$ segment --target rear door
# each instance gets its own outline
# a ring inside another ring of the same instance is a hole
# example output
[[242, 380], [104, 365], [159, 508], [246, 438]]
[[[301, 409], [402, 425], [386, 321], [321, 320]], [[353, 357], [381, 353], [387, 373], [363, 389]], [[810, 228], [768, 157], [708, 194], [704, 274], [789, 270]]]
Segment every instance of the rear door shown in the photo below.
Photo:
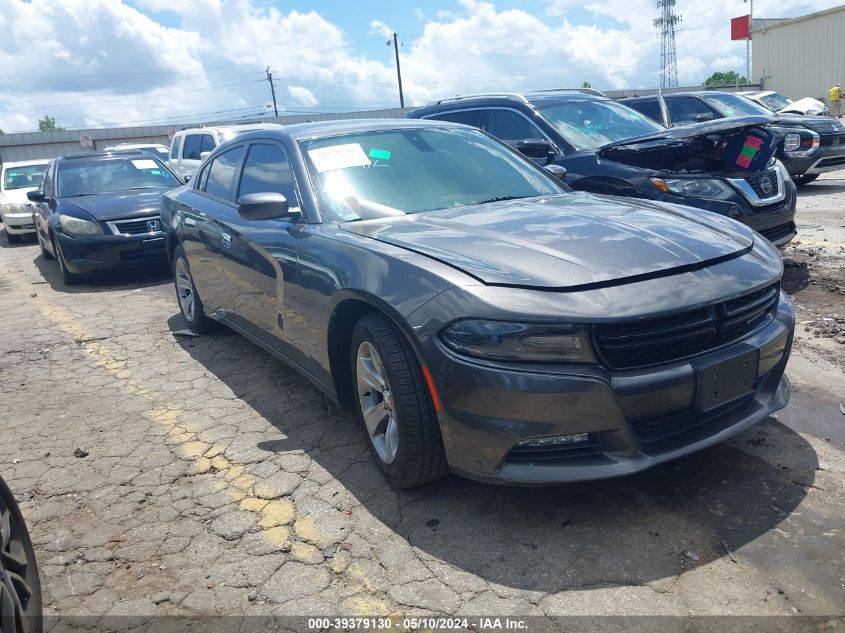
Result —
[[243, 143], [222, 152], [204, 166], [197, 176], [192, 190], [185, 198], [186, 204], [178, 209], [182, 231], [182, 245], [186, 253], [195, 285], [204, 305], [213, 310], [227, 314], [232, 312], [234, 305], [234, 295], [225, 275], [220, 252], [225, 247], [222, 227], [233, 215], [237, 215], [236, 202], [236, 190], [241, 166], [246, 149]]
[[[285, 341], [284, 324], [294, 313], [290, 296], [294, 292], [298, 270], [297, 257], [300, 231], [306, 224], [298, 219], [254, 220], [245, 219], [236, 212], [226, 214], [223, 224], [223, 246], [222, 253], [224, 270], [234, 292], [235, 309], [232, 318], [243, 328], [289, 356], [295, 355]], [[287, 151], [282, 144], [272, 140], [253, 141], [248, 148], [238, 188], [238, 197], [253, 193], [279, 192], [287, 198], [289, 207], [293, 209], [301, 206]]]

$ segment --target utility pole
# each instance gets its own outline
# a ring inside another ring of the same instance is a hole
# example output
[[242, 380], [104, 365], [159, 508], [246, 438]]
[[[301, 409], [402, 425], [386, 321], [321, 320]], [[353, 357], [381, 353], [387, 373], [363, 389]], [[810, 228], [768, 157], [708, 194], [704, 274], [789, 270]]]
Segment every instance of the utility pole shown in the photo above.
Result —
[[747, 71], [746, 75], [747, 83], [751, 83], [751, 35], [753, 27], [753, 0], [747, 0], [749, 3], [749, 23], [748, 25], [749, 29], [748, 36], [746, 40], [746, 63]]
[[398, 44], [397, 34], [394, 31], [393, 36], [393, 43], [395, 55], [396, 66], [398, 82], [400, 103], [400, 107], [404, 109], [404, 98], [403, 93], [401, 73], [399, 57]]
[[273, 103], [275, 117], [279, 117], [278, 111], [275, 93], [274, 80], [269, 66], [267, 66], [266, 71], [266, 76], [267, 80], [270, 84]]

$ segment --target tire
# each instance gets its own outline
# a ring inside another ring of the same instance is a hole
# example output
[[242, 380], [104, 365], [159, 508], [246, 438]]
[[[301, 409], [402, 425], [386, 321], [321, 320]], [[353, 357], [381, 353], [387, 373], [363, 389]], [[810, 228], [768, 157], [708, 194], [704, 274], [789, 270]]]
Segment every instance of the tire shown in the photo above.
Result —
[[174, 287], [181, 314], [191, 330], [198, 334], [205, 334], [213, 328], [213, 322], [205, 314], [201, 300], [192, 278], [187, 258], [182, 247], [178, 245], [174, 251], [172, 266], [174, 278]]
[[7, 229], [6, 233], [6, 237], [7, 243], [11, 245], [13, 244], [17, 244], [21, 243], [21, 236], [19, 235], [9, 233]]
[[54, 255], [49, 252], [45, 247], [40, 235], [36, 234], [36, 236], [41, 253], [42, 257], [46, 260], [51, 260], [55, 259]]
[[795, 177], [794, 179], [797, 186], [801, 186], [806, 185], [814, 181], [819, 178], [819, 174], [813, 174], [809, 175], [805, 174], [801, 175]]
[[0, 624], [4, 633], [8, 624], [10, 631], [21, 631], [25, 633], [40, 633], [43, 629], [41, 588], [35, 555], [25, 522], [18, 506], [11, 492], [5, 483], [0, 478]]
[[[443, 477], [449, 473], [436, 412], [420, 366], [413, 349], [397, 326], [381, 315], [373, 313], [362, 317], [355, 326], [352, 337], [351, 371], [357, 413], [373, 459], [392, 485], [401, 488], [420, 486]], [[364, 411], [371, 411], [369, 428]]]
[[84, 280], [83, 276], [69, 271], [67, 267], [66, 259], [57, 240], [53, 237], [52, 241], [53, 247], [63, 280], [66, 285], [70, 286], [79, 284]]

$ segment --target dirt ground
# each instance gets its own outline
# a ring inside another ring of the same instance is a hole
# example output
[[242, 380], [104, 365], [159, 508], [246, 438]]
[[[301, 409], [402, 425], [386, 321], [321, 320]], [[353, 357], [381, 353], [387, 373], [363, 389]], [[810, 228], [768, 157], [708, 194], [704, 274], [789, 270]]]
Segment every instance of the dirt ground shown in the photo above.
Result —
[[[351, 414], [336, 408], [302, 378], [243, 338], [225, 330], [197, 338], [173, 334], [183, 328], [166, 268], [114, 274], [74, 288], [62, 285], [55, 263], [43, 260], [34, 242], [0, 249], [0, 421], [0, 473], [19, 498], [38, 552], [47, 613], [60, 616], [367, 615], [510, 615], [777, 616], [785, 631], [801, 629], [797, 616], [843, 616], [845, 607], [845, 415], [839, 410], [845, 395], [845, 174], [838, 171], [800, 190], [797, 241], [785, 249], [785, 287], [796, 302], [799, 326], [787, 373], [794, 389], [788, 408], [721, 445], [629, 478], [548, 488], [519, 489], [482, 485], [455, 477], [417, 490], [397, 491], [383, 483]], [[841, 617], [822, 630], [841, 630]], [[759, 630], [776, 631], [773, 620]]]

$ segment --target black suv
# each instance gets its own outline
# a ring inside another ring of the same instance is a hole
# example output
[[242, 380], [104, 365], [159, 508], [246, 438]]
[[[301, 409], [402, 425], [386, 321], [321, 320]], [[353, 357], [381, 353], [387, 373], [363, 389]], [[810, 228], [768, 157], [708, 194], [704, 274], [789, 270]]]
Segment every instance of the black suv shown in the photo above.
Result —
[[765, 128], [771, 117], [743, 117], [668, 129], [632, 109], [591, 91], [557, 90], [523, 94], [487, 94], [440, 100], [409, 113], [408, 117], [451, 121], [475, 126], [511, 145], [551, 171], [559, 173], [573, 189], [595, 193], [636, 197], [691, 206], [725, 215], [748, 224], [778, 246], [794, 238], [796, 190], [785, 169], [774, 159], [778, 137]]
[[772, 127], [780, 128], [783, 139], [779, 144], [778, 155], [789, 173], [798, 184], [806, 184], [818, 178], [821, 173], [845, 167], [845, 126], [839, 120], [830, 117], [773, 113], [761, 105], [744, 96], [728, 92], [712, 91], [699, 91], [667, 94], [663, 96], [666, 105], [665, 112], [661, 107], [657, 95], [627, 98], [619, 101], [660, 123], [671, 126], [738, 116], [759, 115], [772, 117]]

